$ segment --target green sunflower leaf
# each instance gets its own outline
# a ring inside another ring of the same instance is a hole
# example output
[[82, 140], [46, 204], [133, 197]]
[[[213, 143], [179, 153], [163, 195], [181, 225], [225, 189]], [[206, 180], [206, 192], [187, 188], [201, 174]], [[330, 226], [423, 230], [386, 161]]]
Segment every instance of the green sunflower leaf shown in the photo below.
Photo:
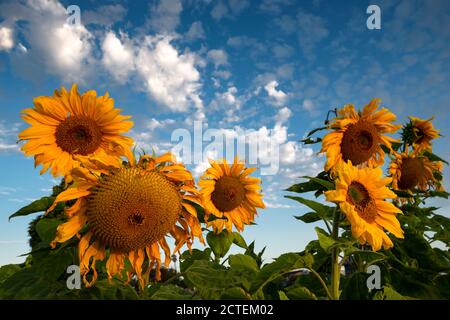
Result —
[[245, 290], [239, 287], [231, 287], [233, 288], [228, 288], [224, 290], [220, 297], [221, 300], [249, 300], [250, 298], [249, 294], [245, 292]]
[[254, 272], [258, 272], [259, 268], [256, 261], [251, 257], [247, 255], [241, 254], [238, 254], [234, 255], [230, 255], [229, 258], [229, 264], [232, 269], [239, 270], [246, 270]]
[[21, 270], [21, 269], [20, 265], [16, 264], [7, 264], [9, 265], [4, 265], [0, 267], [0, 285], [11, 276], [15, 273]]
[[317, 300], [317, 299], [316, 295], [307, 288], [301, 285], [297, 284], [295, 284], [287, 289], [286, 296], [291, 300]]
[[384, 286], [383, 289], [383, 291], [381, 295], [381, 300], [410, 300], [411, 298], [404, 296], [399, 293], [389, 286]]
[[320, 217], [325, 218], [329, 218], [332, 216], [333, 208], [329, 206], [320, 203], [316, 201], [307, 199], [302, 197], [285, 195], [285, 197], [293, 200], [303, 204], [314, 210]]
[[221, 233], [217, 234], [216, 235], [214, 231], [210, 231], [207, 235], [207, 242], [214, 254], [217, 260], [218, 259], [224, 257], [229, 250], [232, 244], [234, 239], [234, 235], [225, 230], [224, 229]]
[[410, 193], [406, 191], [400, 190], [396, 190], [392, 189], [392, 190], [398, 197], [405, 198], [410, 198], [414, 197], [413, 194]]
[[319, 216], [317, 212], [309, 212], [305, 214], [304, 214], [301, 216], [293, 216], [298, 220], [300, 220], [306, 223], [310, 223], [318, 221], [322, 219], [320, 215]]
[[240, 233], [236, 232], [233, 232], [233, 243], [238, 246], [244, 249], [247, 249], [247, 245], [245, 240]]
[[50, 244], [51, 241], [55, 238], [58, 225], [62, 223], [62, 221], [58, 219], [54, 219], [45, 218], [41, 219], [40, 219], [36, 225], [36, 231], [38, 234], [41, 240], [46, 244]]
[[53, 203], [55, 199], [54, 197], [49, 197], [45, 196], [47, 197], [42, 197], [41, 199], [33, 201], [32, 203], [20, 209], [9, 217], [9, 220], [15, 217], [21, 216], [25, 216], [33, 213], [42, 212], [48, 210]]
[[302, 178], [306, 178], [319, 184], [326, 188], [328, 190], [334, 190], [335, 188], [335, 186], [333, 182], [329, 181], [316, 177], [302, 176]]
[[192, 249], [192, 251], [187, 250], [181, 254], [180, 258], [180, 267], [182, 273], [186, 270], [196, 261], [202, 260], [209, 261], [211, 260], [211, 249], [209, 248], [204, 249], [206, 250]]
[[312, 139], [308, 137], [309, 138], [303, 139], [300, 141], [304, 143], [305, 144], [314, 144], [318, 143], [322, 141], [322, 139], [318, 137], [314, 139]]
[[441, 158], [435, 154], [427, 150], [423, 152], [424, 157], [425, 156], [428, 157], [429, 160], [434, 161], [440, 161], [446, 163], [448, 166], [449, 164], [450, 163]]
[[431, 197], [438, 197], [448, 199], [448, 198], [450, 195], [450, 193], [449, 193], [445, 191], [429, 191], [428, 194]]
[[155, 300], [191, 300], [192, 298], [192, 293], [191, 293], [185, 289], [174, 285], [168, 284], [170, 285], [165, 285], [160, 287], [155, 293], [154, 292], [150, 298], [150, 299]]
[[335, 244], [335, 240], [324, 230], [318, 227], [315, 228], [315, 229], [318, 236], [319, 243], [323, 250], [327, 251]]
[[319, 131], [320, 131], [324, 130], [328, 128], [327, 126], [322, 126], [324, 127], [321, 127], [314, 129], [307, 134], [307, 137], [309, 137], [315, 133]]
[[289, 299], [285, 292], [281, 291], [278, 291], [280, 301], [281, 300], [289, 300]]

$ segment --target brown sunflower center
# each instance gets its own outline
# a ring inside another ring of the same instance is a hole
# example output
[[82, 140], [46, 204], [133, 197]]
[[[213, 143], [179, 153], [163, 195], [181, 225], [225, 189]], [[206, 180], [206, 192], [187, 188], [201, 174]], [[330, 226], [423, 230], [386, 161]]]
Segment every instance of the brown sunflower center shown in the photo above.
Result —
[[345, 161], [351, 160], [353, 165], [357, 165], [365, 162], [371, 158], [371, 157], [376, 151], [378, 147], [378, 131], [374, 125], [364, 120], [357, 121], [357, 123], [350, 125], [344, 133], [341, 145], [342, 156]]
[[419, 158], [407, 157], [402, 159], [402, 164], [400, 169], [401, 171], [400, 178], [398, 183], [398, 187], [403, 190], [405, 190], [413, 188], [419, 183], [419, 179], [424, 170], [423, 161]]
[[354, 205], [357, 212], [361, 218], [368, 222], [373, 222], [377, 214], [376, 204], [373, 198], [371, 198], [370, 194], [365, 186], [359, 182], [353, 180], [348, 188], [347, 196], [347, 200], [350, 204]]
[[245, 198], [245, 189], [243, 185], [237, 178], [228, 176], [224, 176], [216, 181], [214, 190], [211, 195], [211, 199], [214, 205], [219, 211], [226, 212], [230, 211], [236, 208], [241, 205]]
[[175, 186], [161, 174], [156, 172], [146, 172], [138, 168], [119, 169], [119, 170], [103, 179], [96, 188], [88, 201], [88, 222], [95, 236], [99, 238], [105, 244], [117, 250], [128, 252], [139, 248], [143, 248], [156, 241], [172, 230], [181, 212], [181, 198]]
[[102, 133], [99, 126], [94, 120], [84, 116], [70, 116], [60, 123], [56, 130], [55, 136], [57, 145], [64, 151], [73, 154], [87, 155], [93, 153], [100, 146], [102, 139]]

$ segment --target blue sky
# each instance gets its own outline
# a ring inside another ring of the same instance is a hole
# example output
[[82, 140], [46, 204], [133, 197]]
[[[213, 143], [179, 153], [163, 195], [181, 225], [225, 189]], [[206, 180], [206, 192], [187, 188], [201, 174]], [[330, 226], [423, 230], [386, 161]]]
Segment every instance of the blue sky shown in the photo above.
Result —
[[[284, 252], [302, 249], [315, 235], [312, 226], [297, 221], [292, 217], [308, 210], [283, 198], [283, 189], [300, 180], [295, 177], [315, 174], [321, 170], [325, 158], [316, 155], [317, 147], [302, 146], [298, 141], [311, 129], [321, 125], [326, 113], [330, 108], [353, 102], [359, 108], [377, 96], [404, 122], [409, 114], [425, 118], [435, 116], [435, 125], [444, 136], [434, 143], [435, 152], [448, 160], [450, 91], [450, 2], [445, 0], [361, 1], [227, 0], [107, 1], [0, 1], [0, 265], [22, 261], [17, 255], [27, 252], [27, 225], [32, 217], [20, 218], [8, 222], [7, 217], [28, 202], [47, 194], [56, 180], [50, 175], [40, 176], [31, 159], [21, 154], [16, 143], [18, 133], [26, 127], [19, 117], [20, 110], [31, 107], [33, 97], [52, 94], [54, 89], [77, 82], [81, 91], [95, 89], [100, 94], [108, 91], [123, 112], [134, 117], [135, 125], [131, 133], [140, 147], [163, 152], [174, 146], [171, 136], [175, 129], [183, 128], [192, 132], [194, 121], [202, 120], [204, 129], [218, 129], [233, 137], [240, 130], [253, 130], [279, 144], [280, 160], [277, 174], [262, 176], [267, 209], [260, 211], [256, 226], [247, 227], [244, 235], [248, 241], [256, 240], [257, 248], [267, 247], [265, 258], [274, 257]], [[381, 30], [369, 30], [366, 26], [367, 8], [372, 3], [381, 8]], [[67, 25], [65, 8], [74, 4], [80, 7], [81, 25]], [[197, 176], [205, 166], [203, 162], [189, 166]], [[447, 201], [437, 201], [444, 213], [450, 208]]]

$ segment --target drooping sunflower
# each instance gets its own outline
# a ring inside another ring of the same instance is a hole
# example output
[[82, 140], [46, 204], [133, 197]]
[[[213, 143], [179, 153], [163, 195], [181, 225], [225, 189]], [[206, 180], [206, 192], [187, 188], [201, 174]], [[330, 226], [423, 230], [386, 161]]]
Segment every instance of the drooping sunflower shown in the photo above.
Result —
[[427, 157], [420, 154], [417, 149], [416, 149], [408, 153], [408, 147], [404, 152], [400, 153], [396, 152], [394, 154], [395, 158], [391, 161], [389, 168], [389, 172], [393, 179], [392, 183], [393, 189], [409, 191], [416, 187], [424, 191], [430, 188], [435, 188], [440, 190], [442, 187], [440, 182], [436, 179], [435, 174], [436, 172], [441, 173], [442, 169], [442, 162], [433, 162]]
[[425, 119], [427, 120], [416, 117], [409, 116], [410, 122], [403, 127], [402, 137], [409, 145], [413, 145], [414, 149], [419, 152], [425, 150], [431, 150], [431, 141], [439, 137], [439, 130], [435, 129], [433, 125], [432, 120], [435, 118]]
[[396, 217], [396, 213], [401, 213], [401, 210], [384, 199], [392, 199], [397, 197], [386, 185], [391, 182], [391, 178], [382, 177], [382, 168], [360, 168], [353, 166], [350, 162], [346, 163], [342, 161], [336, 166], [336, 190], [325, 191], [326, 199], [339, 205], [340, 210], [345, 214], [350, 223], [353, 236], [362, 244], [369, 243], [374, 251], [378, 251], [381, 247], [388, 249], [394, 245], [383, 229], [385, 229], [398, 238], [403, 238], [403, 231]]
[[[160, 279], [160, 268], [161, 264], [160, 247], [165, 252], [165, 265], [169, 265], [172, 252], [177, 252], [185, 243], [190, 249], [195, 237], [204, 242], [194, 203], [201, 205], [199, 192], [195, 187], [192, 175], [181, 163], [176, 163], [175, 158], [170, 152], [160, 157], [143, 156], [136, 165], [133, 161], [119, 168], [110, 167], [110, 172], [97, 176], [84, 167], [73, 168], [72, 174], [74, 181], [70, 187], [58, 195], [49, 212], [61, 201], [76, 200], [74, 204], [65, 211], [70, 220], [58, 226], [57, 233], [52, 246], [65, 242], [77, 235], [79, 239], [78, 250], [80, 265], [80, 271], [86, 286], [91, 286], [97, 279], [96, 261], [107, 259], [106, 268], [109, 279], [116, 275], [121, 276], [126, 260], [128, 260], [141, 285], [145, 284], [152, 266], [156, 265], [156, 279]], [[175, 240], [175, 249], [171, 250], [165, 238], [170, 234]], [[128, 271], [128, 278], [132, 271]]]
[[359, 165], [365, 163], [372, 167], [378, 166], [384, 164], [384, 152], [380, 145], [384, 145], [391, 149], [391, 143], [397, 141], [394, 139], [383, 134], [388, 133], [393, 133], [402, 126], [391, 123], [396, 120], [396, 116], [386, 108], [378, 109], [381, 99], [372, 99], [369, 104], [365, 106], [361, 112], [356, 112], [353, 105], [347, 105], [337, 111], [337, 117], [330, 123], [329, 127], [332, 131], [324, 136], [322, 143], [322, 148], [320, 152], [326, 152], [327, 160], [325, 166], [326, 171], [331, 169], [342, 160], [346, 161], [350, 160], [353, 165]]
[[207, 169], [200, 179], [199, 184], [204, 208], [206, 215], [206, 221], [211, 213], [214, 216], [223, 219], [218, 219], [208, 222], [208, 226], [212, 226], [215, 232], [219, 233], [225, 228], [231, 233], [233, 224], [241, 232], [246, 224], [250, 224], [254, 221], [255, 215], [257, 212], [256, 208], [265, 208], [265, 204], [262, 200], [263, 195], [259, 192], [261, 189], [261, 179], [248, 176], [257, 169], [255, 168], [248, 168], [235, 157], [233, 165], [229, 165], [225, 159], [218, 162], [209, 159], [211, 167]]
[[49, 169], [54, 176], [66, 176], [72, 168], [79, 167], [81, 163], [96, 160], [105, 164], [118, 167], [120, 163], [120, 156], [125, 155], [129, 156], [130, 148], [134, 142], [131, 138], [123, 136], [134, 124], [130, 121], [124, 121], [132, 117], [120, 115], [120, 109], [114, 108], [114, 101], [107, 93], [103, 96], [97, 96], [96, 91], [90, 90], [81, 95], [78, 92], [77, 87], [74, 83], [69, 93], [63, 86], [60, 92], [56, 89], [53, 96], [41, 96], [34, 99], [34, 108], [29, 108], [22, 111], [22, 119], [31, 126], [19, 133], [19, 139], [28, 141], [21, 147], [26, 156], [34, 155], [35, 166], [42, 165], [41, 175]]

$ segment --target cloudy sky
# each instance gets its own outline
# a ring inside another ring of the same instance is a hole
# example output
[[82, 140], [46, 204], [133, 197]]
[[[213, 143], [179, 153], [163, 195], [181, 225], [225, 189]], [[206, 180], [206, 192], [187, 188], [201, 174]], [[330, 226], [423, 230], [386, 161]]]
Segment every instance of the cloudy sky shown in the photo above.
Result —
[[[316, 174], [322, 169], [324, 158], [317, 155], [317, 147], [303, 147], [298, 141], [311, 129], [321, 125], [328, 110], [349, 103], [361, 107], [377, 96], [404, 122], [408, 114], [426, 118], [436, 115], [435, 124], [445, 136], [435, 143], [435, 152], [449, 160], [448, 140], [450, 115], [450, 2], [445, 0], [422, 1], [412, 0], [372, 1], [208, 0], [106, 1], [10, 1], [0, 0], [0, 264], [23, 261], [18, 255], [28, 252], [26, 228], [31, 217], [21, 218], [8, 222], [7, 217], [25, 204], [47, 194], [56, 180], [49, 175], [39, 176], [32, 159], [23, 157], [16, 142], [18, 133], [26, 127], [19, 117], [20, 110], [31, 107], [33, 97], [52, 94], [54, 89], [77, 83], [81, 91], [95, 89], [100, 94], [108, 91], [123, 112], [134, 117], [135, 125], [131, 133], [140, 148], [162, 152], [171, 149], [176, 142], [171, 140], [172, 133], [179, 128], [194, 132], [194, 122], [202, 120], [202, 129], [218, 129], [230, 137], [239, 137], [242, 131], [253, 130], [265, 141], [275, 141], [279, 146], [279, 168], [276, 174], [262, 176], [267, 209], [260, 212], [256, 226], [247, 227], [244, 235], [248, 241], [256, 240], [257, 248], [267, 247], [267, 259], [284, 252], [302, 249], [315, 235], [312, 226], [297, 221], [292, 217], [308, 210], [283, 198], [283, 189], [298, 181], [299, 176]], [[381, 30], [368, 30], [366, 9], [372, 3], [381, 8]], [[67, 20], [66, 8], [75, 4], [80, 8], [81, 23], [77, 25]], [[204, 162], [189, 165], [196, 176], [206, 167]], [[447, 202], [440, 202], [440, 206], [450, 209]]]

